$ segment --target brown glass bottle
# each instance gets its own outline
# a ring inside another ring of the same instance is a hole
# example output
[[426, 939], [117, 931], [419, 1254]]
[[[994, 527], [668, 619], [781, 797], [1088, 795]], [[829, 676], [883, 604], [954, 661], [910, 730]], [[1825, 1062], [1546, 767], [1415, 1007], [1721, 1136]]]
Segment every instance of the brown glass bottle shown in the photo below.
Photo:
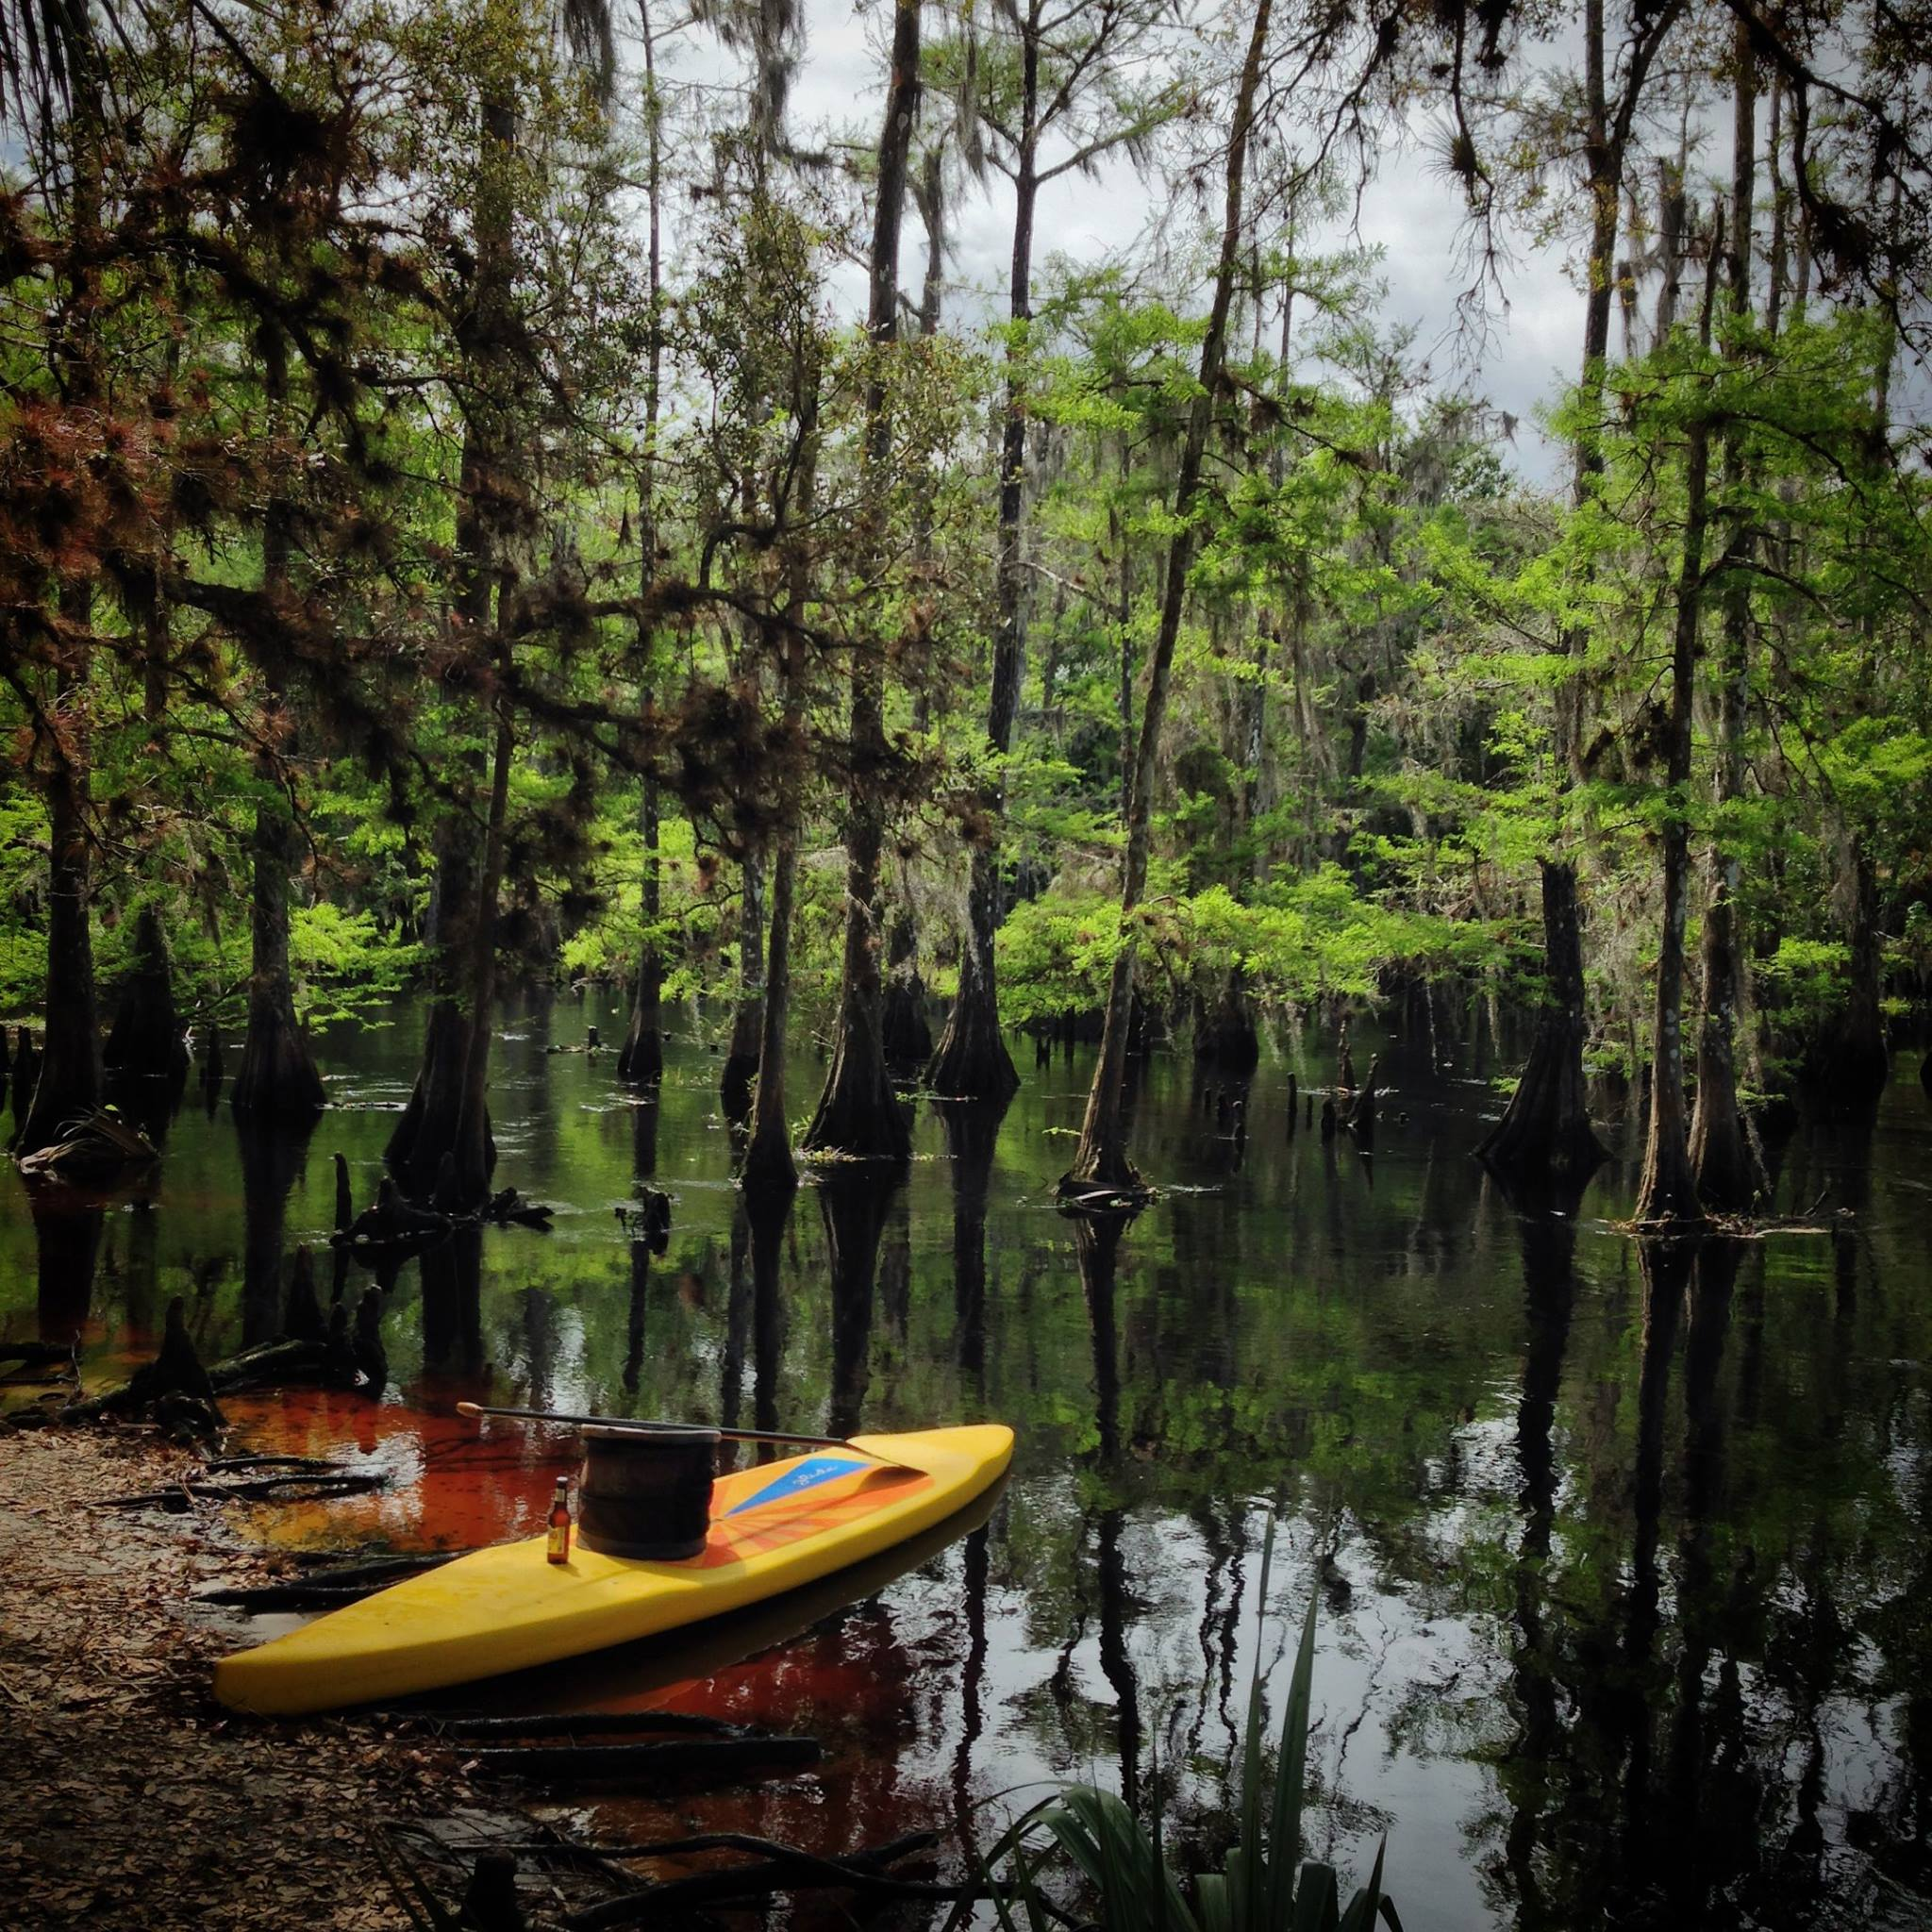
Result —
[[569, 1495], [569, 1477], [559, 1476], [557, 1481], [548, 1521], [547, 1560], [556, 1565], [569, 1562], [572, 1526]]

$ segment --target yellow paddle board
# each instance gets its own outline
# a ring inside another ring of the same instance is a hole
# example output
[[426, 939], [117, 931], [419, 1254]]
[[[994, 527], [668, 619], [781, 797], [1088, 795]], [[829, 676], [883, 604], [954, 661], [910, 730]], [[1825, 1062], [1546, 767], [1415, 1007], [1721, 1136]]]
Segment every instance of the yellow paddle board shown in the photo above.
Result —
[[890, 1463], [833, 1448], [721, 1476], [715, 1485], [706, 1549], [680, 1562], [651, 1562], [610, 1557], [575, 1545], [566, 1564], [548, 1563], [544, 1536], [480, 1550], [318, 1619], [293, 1632], [218, 1662], [213, 1690], [223, 1705], [255, 1713], [290, 1715], [384, 1701], [551, 1662], [668, 1631], [772, 1597], [878, 1554], [942, 1521], [996, 1482], [1008, 1466], [1013, 1438], [1005, 1425], [981, 1425], [854, 1439]]

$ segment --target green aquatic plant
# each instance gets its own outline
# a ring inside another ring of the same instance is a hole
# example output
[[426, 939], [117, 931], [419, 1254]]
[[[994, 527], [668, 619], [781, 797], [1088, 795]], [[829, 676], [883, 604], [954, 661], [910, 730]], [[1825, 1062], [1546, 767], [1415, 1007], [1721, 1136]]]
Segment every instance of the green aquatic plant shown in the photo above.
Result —
[[[1272, 1782], [1264, 1768], [1265, 1703], [1258, 1651], [1250, 1688], [1236, 1815], [1239, 1832], [1223, 1869], [1185, 1878], [1168, 1861], [1158, 1806], [1144, 1822], [1116, 1794], [1087, 1784], [1067, 1786], [1022, 1814], [988, 1857], [988, 1887], [1002, 1932], [1057, 1932], [1059, 1927], [1092, 1925], [1102, 1932], [1367, 1932], [1379, 1916], [1392, 1932], [1402, 1932], [1399, 1914], [1381, 1890], [1383, 1848], [1379, 1843], [1370, 1877], [1344, 1907], [1334, 1866], [1300, 1857], [1315, 1638], [1315, 1601], [1304, 1617]], [[1057, 1900], [1048, 1888], [1072, 1880], [1086, 1892], [1076, 1911]], [[1274, 1543], [1272, 1520], [1263, 1545], [1259, 1591], [1265, 1604]]]

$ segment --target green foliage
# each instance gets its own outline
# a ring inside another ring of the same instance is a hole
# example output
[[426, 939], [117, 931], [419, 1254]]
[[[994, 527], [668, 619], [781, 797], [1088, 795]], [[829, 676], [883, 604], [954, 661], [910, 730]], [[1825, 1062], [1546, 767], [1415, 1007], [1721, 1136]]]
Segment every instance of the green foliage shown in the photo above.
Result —
[[[1714, 333], [1633, 329], [1596, 387], [1553, 398], [1547, 425], [1586, 465], [1582, 495], [1517, 479], [1508, 421], [1433, 370], [1413, 329], [1386, 320], [1377, 251], [1308, 252], [1348, 191], [1268, 134], [1251, 158], [1270, 209], [1237, 291], [1224, 382], [1200, 395], [1198, 264], [1187, 243], [1035, 264], [1030, 317], [989, 328], [924, 312], [887, 348], [856, 325], [845, 275], [871, 237], [870, 171], [796, 172], [762, 127], [722, 125], [668, 60], [646, 118], [606, 100], [538, 0], [293, 6], [225, 25], [172, 0], [105, 54], [122, 116], [55, 113], [22, 165], [0, 338], [0, 499], [13, 610], [87, 589], [91, 626], [25, 623], [0, 702], [0, 1007], [26, 1015], [44, 998], [49, 798], [69, 750], [80, 754], [103, 1005], [124, 967], [119, 932], [142, 902], [161, 907], [189, 1009], [232, 1015], [246, 974], [249, 845], [257, 806], [285, 798], [298, 822], [291, 900], [298, 1004], [322, 1020], [386, 996], [436, 964], [434, 882], [452, 831], [483, 825], [498, 713], [512, 724], [501, 956], [522, 972], [620, 982], [654, 953], [668, 998], [722, 1025], [740, 978], [743, 860], [768, 863], [787, 827], [801, 851], [791, 978], [808, 1029], [833, 1010], [842, 967], [845, 802], [862, 791], [886, 820], [884, 932], [908, 914], [926, 987], [956, 983], [970, 849], [995, 840], [1008, 914], [997, 942], [1005, 1019], [1024, 1026], [1098, 1007], [1117, 951], [1124, 811], [1188, 418], [1208, 410], [1208, 456], [1152, 801], [1154, 889], [1135, 916], [1145, 989], [1178, 1011], [1230, 980], [1275, 1010], [1379, 998], [1407, 974], [1526, 992], [1540, 979], [1539, 860], [1560, 855], [1580, 871], [1594, 1054], [1625, 1056], [1648, 1008], [1663, 827], [1688, 819], [1698, 853], [1692, 926], [1720, 855], [1738, 863], [1740, 911], [1780, 1028], [1815, 1030], [1871, 959], [1923, 975], [1932, 819], [1932, 506], [1922, 429], [1874, 416], [1898, 357], [1892, 305], [1812, 291], [1771, 330], [1716, 302]], [[1181, 165], [1217, 112], [1211, 50], [1174, 61], [1150, 3], [1065, 21], [1038, 54], [1043, 180], [1108, 156]], [[919, 130], [915, 209], [944, 236], [988, 152], [1012, 166], [1024, 24], [1004, 16], [929, 47], [928, 84], [953, 107]], [[1715, 448], [1690, 786], [1660, 784], [1659, 720], [1693, 429]], [[987, 756], [1001, 443], [1009, 396], [1024, 421], [1023, 681], [1011, 750]], [[75, 246], [73, 157], [87, 155], [113, 213], [85, 409], [59, 327], [101, 250]], [[886, 746], [855, 758], [849, 696], [855, 666], [883, 668]], [[645, 923], [637, 787], [648, 766], [660, 794], [659, 911]], [[1719, 744], [1723, 625], [1744, 636], [1742, 741]], [[294, 114], [325, 136], [296, 163], [263, 133]], [[641, 199], [655, 179], [671, 243], [653, 268]], [[1562, 191], [1540, 175], [1522, 210], [1560, 226]], [[265, 595], [276, 529], [287, 540], [286, 601]]]

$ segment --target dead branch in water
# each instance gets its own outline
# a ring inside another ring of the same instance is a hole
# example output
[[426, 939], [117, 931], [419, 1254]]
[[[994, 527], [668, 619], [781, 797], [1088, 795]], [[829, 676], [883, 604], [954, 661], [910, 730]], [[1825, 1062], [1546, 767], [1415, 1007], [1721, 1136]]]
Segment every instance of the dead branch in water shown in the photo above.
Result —
[[190, 1502], [308, 1502], [370, 1492], [385, 1486], [390, 1478], [386, 1471], [341, 1471], [334, 1474], [298, 1473], [237, 1482], [202, 1481], [188, 1477], [167, 1489], [106, 1499], [100, 1507], [122, 1508], [179, 1507], [183, 1496]]
[[681, 1778], [691, 1774], [732, 1775], [816, 1764], [823, 1757], [823, 1746], [817, 1738], [782, 1734], [725, 1738], [691, 1738], [679, 1741], [586, 1745], [479, 1747], [465, 1757], [465, 1770], [491, 1774], [540, 1779], [554, 1783], [632, 1782], [642, 1779]]
[[713, 1834], [624, 1850], [625, 1860], [685, 1855], [705, 1850], [729, 1850], [752, 1854], [751, 1861], [670, 1879], [578, 1909], [562, 1922], [573, 1932], [590, 1932], [682, 1913], [706, 1906], [743, 1906], [768, 1901], [781, 1894], [808, 1890], [852, 1890], [881, 1899], [894, 1897], [953, 1902], [990, 1895], [983, 1884], [951, 1885], [894, 1874], [886, 1869], [934, 1844], [934, 1835], [921, 1831], [874, 1850], [825, 1858], [767, 1840], [736, 1833]]

